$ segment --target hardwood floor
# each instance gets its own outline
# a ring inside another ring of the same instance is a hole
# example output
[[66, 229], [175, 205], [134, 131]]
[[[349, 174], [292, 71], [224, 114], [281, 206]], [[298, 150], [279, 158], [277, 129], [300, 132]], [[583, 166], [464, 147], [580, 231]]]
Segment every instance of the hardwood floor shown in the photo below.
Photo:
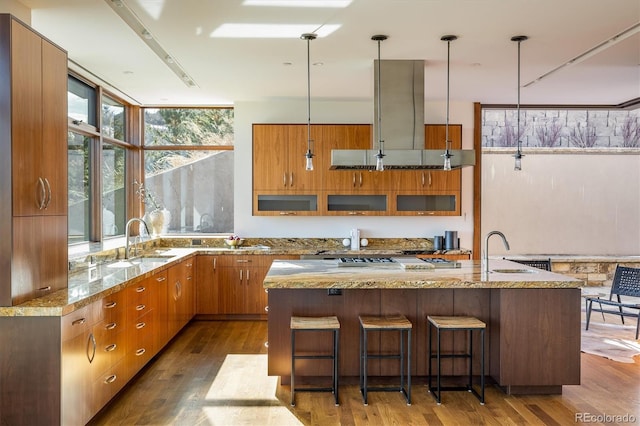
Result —
[[[407, 406], [400, 392], [375, 392], [369, 394], [369, 405], [364, 407], [357, 384], [340, 384], [340, 407], [335, 407], [332, 396], [326, 393], [296, 392], [296, 407], [289, 406], [290, 393], [287, 385], [279, 386], [277, 378], [266, 376], [266, 350], [267, 323], [263, 321], [193, 321], [100, 413], [91, 421], [90, 425], [301, 425], [458, 425], [476, 424], [499, 425], [562, 425], [575, 424], [577, 419], [587, 423], [604, 424], [640, 423], [640, 360], [633, 364], [617, 363], [594, 355], [582, 354], [582, 384], [578, 386], [565, 386], [560, 396], [511, 396], [490, 385], [486, 391], [486, 405], [481, 406], [475, 397], [465, 392], [444, 392], [442, 405], [438, 406], [427, 392], [423, 383], [414, 383], [412, 390], [412, 406]], [[625, 420], [624, 415], [634, 416], [635, 421]]]

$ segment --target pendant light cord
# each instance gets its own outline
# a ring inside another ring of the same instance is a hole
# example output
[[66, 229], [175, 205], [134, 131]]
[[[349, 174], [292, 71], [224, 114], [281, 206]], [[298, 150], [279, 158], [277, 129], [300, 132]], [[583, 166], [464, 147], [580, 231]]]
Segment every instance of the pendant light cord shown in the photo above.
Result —
[[307, 142], [307, 146], [309, 153], [311, 150], [310, 144], [311, 138], [310, 126], [311, 124], [311, 113], [310, 90], [310, 43], [311, 37], [306, 37], [307, 45], [307, 90], [307, 100], [308, 114], [307, 131], [308, 135]]
[[517, 150], [514, 156], [516, 159], [516, 165], [515, 170], [521, 170], [521, 165], [520, 163], [523, 156], [521, 151], [520, 128], [520, 100], [521, 78], [521, 42], [527, 40], [528, 36], [520, 35], [518, 36], [513, 36], [510, 40], [518, 43], [517, 58], [517, 127], [516, 136]]
[[450, 151], [449, 127], [450, 115], [450, 47], [451, 41], [457, 40], [457, 36], [453, 35], [445, 35], [440, 39], [447, 42], [447, 72], [446, 95], [446, 113], [445, 136], [445, 153], [441, 156], [444, 157], [444, 164], [443, 169], [448, 171], [451, 170], [451, 160], [450, 160], [453, 156]]

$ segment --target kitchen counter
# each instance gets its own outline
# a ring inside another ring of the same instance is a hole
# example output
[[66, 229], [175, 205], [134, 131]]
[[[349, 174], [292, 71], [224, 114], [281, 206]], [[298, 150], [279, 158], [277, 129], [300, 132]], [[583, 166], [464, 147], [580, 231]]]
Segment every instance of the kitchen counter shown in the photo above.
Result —
[[[431, 288], [577, 288], [582, 286], [583, 282], [577, 279], [558, 274], [529, 267], [510, 261], [499, 259], [490, 260], [491, 271], [487, 274], [482, 271], [481, 262], [473, 260], [458, 261], [460, 267], [456, 268], [411, 269], [402, 267], [403, 258], [396, 258], [394, 264], [373, 264], [361, 267], [342, 267], [334, 260], [274, 261], [264, 281], [264, 287], [268, 289], [277, 288], [326, 288], [375, 289], [386, 288], [390, 289]], [[530, 271], [528, 272], [505, 272], [507, 271]], [[493, 272], [498, 269], [504, 272]]]

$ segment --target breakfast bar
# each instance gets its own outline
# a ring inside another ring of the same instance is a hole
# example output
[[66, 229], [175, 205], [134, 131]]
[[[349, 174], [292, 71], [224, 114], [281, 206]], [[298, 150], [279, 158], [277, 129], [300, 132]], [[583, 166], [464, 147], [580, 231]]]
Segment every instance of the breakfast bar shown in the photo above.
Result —
[[[344, 377], [359, 376], [358, 319], [359, 315], [404, 315], [413, 323], [412, 376], [426, 377], [428, 368], [426, 315], [454, 315], [473, 316], [486, 323], [486, 375], [508, 394], [561, 394], [563, 385], [580, 384], [580, 288], [583, 284], [580, 280], [501, 259], [491, 259], [488, 272], [480, 261], [464, 260], [442, 265], [424, 262], [414, 257], [400, 257], [386, 263], [342, 268], [337, 260], [275, 260], [263, 282], [268, 295], [268, 374], [281, 377], [282, 383], [288, 383], [290, 372], [289, 320], [292, 315], [311, 316], [337, 315], [341, 323], [339, 365], [339, 375]], [[469, 370], [464, 360], [448, 359], [443, 361], [443, 375], [448, 376], [462, 376]], [[443, 350], [450, 352], [463, 352], [466, 346], [465, 336], [461, 334], [442, 339]], [[301, 365], [299, 371], [306, 376], [331, 376], [330, 365], [315, 365]], [[378, 362], [371, 365], [370, 374], [381, 376], [397, 375], [393, 365]], [[328, 346], [325, 340], [315, 336], [307, 341], [297, 341], [295, 345], [304, 345], [311, 352]], [[376, 349], [383, 352], [397, 347], [398, 342], [385, 336], [372, 342]], [[479, 371], [480, 358], [474, 357], [474, 371]], [[480, 344], [474, 341], [474, 353], [480, 353]]]

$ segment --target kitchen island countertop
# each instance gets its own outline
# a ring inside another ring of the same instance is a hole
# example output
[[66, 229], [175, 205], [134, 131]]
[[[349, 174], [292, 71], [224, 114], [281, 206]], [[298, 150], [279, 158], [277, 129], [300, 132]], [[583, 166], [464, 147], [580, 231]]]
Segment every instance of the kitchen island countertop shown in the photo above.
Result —
[[460, 260], [457, 268], [405, 269], [400, 265], [401, 259], [394, 259], [398, 262], [392, 264], [340, 267], [336, 260], [278, 260], [274, 261], [264, 281], [264, 288], [316, 289], [327, 288], [372, 289], [393, 288], [397, 289], [426, 288], [579, 288], [584, 284], [581, 280], [551, 272], [545, 271], [502, 259], [490, 259], [490, 273], [483, 272], [481, 261], [473, 260]]

